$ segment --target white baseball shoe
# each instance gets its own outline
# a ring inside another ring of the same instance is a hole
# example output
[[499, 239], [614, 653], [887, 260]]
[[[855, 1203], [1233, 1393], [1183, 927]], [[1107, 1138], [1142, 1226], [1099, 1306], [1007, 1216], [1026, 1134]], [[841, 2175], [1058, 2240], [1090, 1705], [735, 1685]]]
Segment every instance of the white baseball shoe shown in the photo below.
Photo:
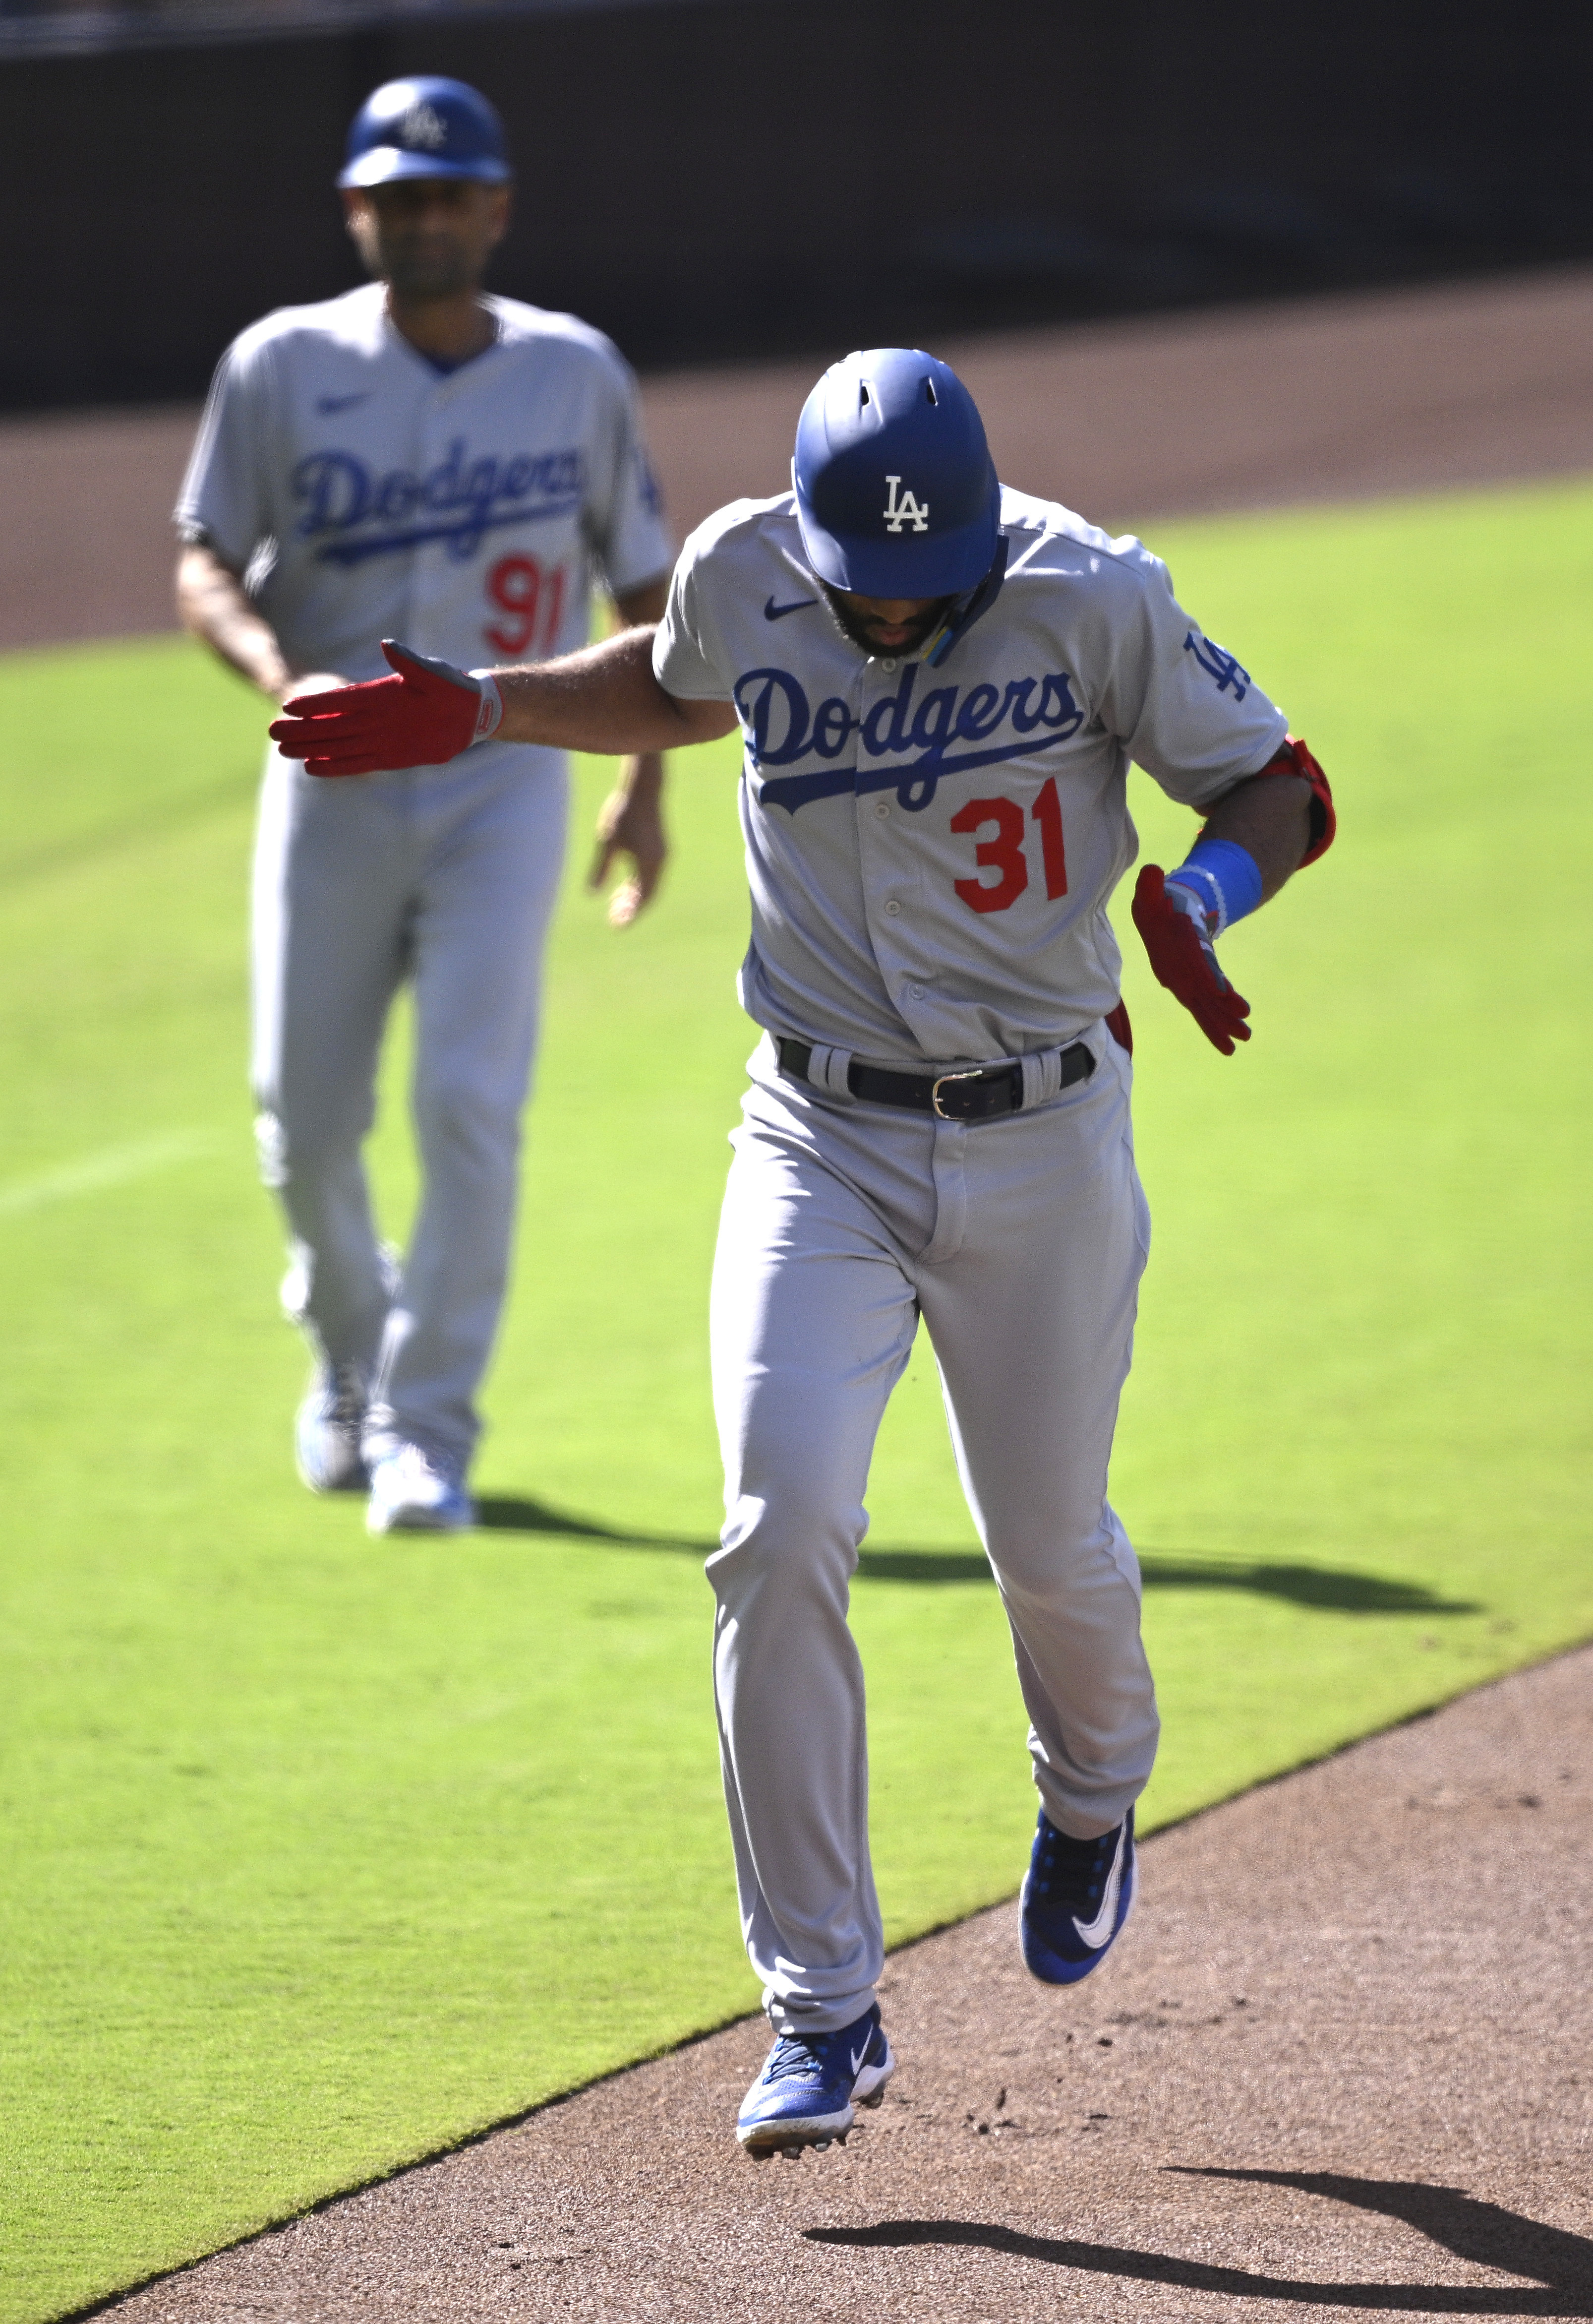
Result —
[[463, 1481], [462, 1464], [410, 1443], [401, 1443], [371, 1461], [367, 1529], [375, 1536], [396, 1531], [457, 1531], [469, 1528], [474, 1522], [474, 1510]]
[[352, 1361], [333, 1366], [318, 1366], [295, 1419], [295, 1448], [297, 1469], [303, 1482], [314, 1491], [324, 1493], [363, 1491], [370, 1482], [361, 1448], [361, 1432], [366, 1411], [367, 1389], [361, 1365]]

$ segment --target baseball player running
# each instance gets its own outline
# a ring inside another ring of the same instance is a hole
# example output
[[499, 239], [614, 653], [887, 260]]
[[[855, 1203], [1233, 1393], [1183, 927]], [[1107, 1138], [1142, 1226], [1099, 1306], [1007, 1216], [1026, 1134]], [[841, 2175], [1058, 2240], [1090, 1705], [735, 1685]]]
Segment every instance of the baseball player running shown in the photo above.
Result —
[[354, 690], [290, 701], [274, 733], [319, 773], [448, 758], [484, 729], [547, 745], [637, 752], [742, 731], [741, 808], [753, 906], [741, 1000], [761, 1028], [724, 1204], [711, 1304], [714, 1389], [726, 1474], [723, 1545], [707, 1566], [717, 1597], [714, 1676], [744, 1934], [777, 2040], [739, 2115], [738, 2137], [753, 2155], [829, 2144], [879, 2097], [895, 2063], [874, 1997], [883, 1944], [867, 1842], [863, 1676], [846, 1619], [875, 1433], [923, 1316], [937, 1354], [961, 1476], [1010, 1621], [1041, 1808], [1020, 1910], [1024, 1959], [1037, 1978], [1067, 1985], [1090, 1973], [1122, 1930], [1136, 1892], [1133, 1807], [1150, 1773], [1158, 1733], [1134, 1554], [1105, 1489], [1149, 1226], [1131, 1145], [1129, 1038], [1106, 902], [1137, 851], [1124, 792], [1130, 759], [1206, 820], [1184, 865], [1141, 871], [1133, 911], [1156, 971], [1224, 1054], [1248, 1037], [1248, 1007], [1218, 968], [1214, 942], [1331, 841], [1328, 783], [1248, 672], [1177, 605], [1165, 568], [1133, 538], [1110, 539], [1070, 512], [999, 485], [973, 401], [944, 364], [899, 348], [854, 355], [825, 373], [800, 415], [791, 492], [722, 509], [687, 541], [661, 623], [540, 669], [466, 673], [389, 648], [393, 676]]
[[[658, 619], [672, 552], [639, 430], [634, 381], [610, 342], [576, 318], [481, 293], [483, 271], [508, 223], [511, 175], [497, 114], [465, 84], [429, 77], [381, 87], [355, 118], [340, 180], [349, 231], [374, 281], [327, 303], [277, 311], [244, 332], [222, 359], [178, 506], [180, 605], [187, 624], [272, 697], [382, 670], [380, 639], [395, 631], [459, 660], [541, 660], [586, 641], [593, 573], [603, 576], [624, 622]], [[324, 786], [273, 752], [263, 781], [253, 881], [253, 1075], [262, 1175], [282, 1199], [291, 1240], [284, 1301], [310, 1339], [315, 1371], [295, 1427], [299, 1473], [317, 1490], [369, 1489], [370, 1527], [453, 1529], [471, 1522], [465, 1475], [479, 1426], [474, 1400], [506, 1292], [519, 1132], [536, 1035], [541, 954], [564, 853], [567, 776], [563, 749], [495, 736], [456, 763], [418, 772], [405, 761], [355, 784]], [[417, 1042], [412, 1102], [425, 1181], [413, 1240], [401, 1268], [378, 1241], [362, 1161], [382, 1028], [396, 990], [413, 983]], [[648, 900], [663, 862], [658, 760], [643, 752], [603, 814], [594, 884], [622, 849], [635, 863], [610, 913], [623, 921]]]

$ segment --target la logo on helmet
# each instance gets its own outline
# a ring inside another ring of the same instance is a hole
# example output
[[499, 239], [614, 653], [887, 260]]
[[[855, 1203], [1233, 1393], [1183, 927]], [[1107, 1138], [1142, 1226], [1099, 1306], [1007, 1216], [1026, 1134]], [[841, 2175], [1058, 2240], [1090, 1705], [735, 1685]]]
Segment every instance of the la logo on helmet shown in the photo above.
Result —
[[910, 521], [913, 530], [921, 532], [927, 530], [928, 503], [920, 504], [910, 490], [898, 497], [898, 489], [901, 483], [900, 475], [890, 475], [887, 477], [888, 499], [883, 513], [887, 521], [886, 529], [890, 533], [900, 534], [905, 521]]

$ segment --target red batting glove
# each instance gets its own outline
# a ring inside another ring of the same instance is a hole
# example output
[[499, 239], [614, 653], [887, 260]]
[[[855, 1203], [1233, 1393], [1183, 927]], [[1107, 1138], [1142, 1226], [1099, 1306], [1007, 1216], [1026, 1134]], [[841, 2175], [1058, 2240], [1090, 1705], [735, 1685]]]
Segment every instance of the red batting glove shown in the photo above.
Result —
[[318, 694], [290, 697], [269, 732], [285, 755], [304, 760], [308, 772], [319, 776], [348, 776], [444, 763], [494, 732], [502, 716], [502, 697], [493, 678], [478, 678], [442, 660], [421, 656], [391, 641], [382, 641], [382, 651], [395, 675]]
[[1148, 863], [1140, 872], [1131, 909], [1157, 980], [1190, 1010], [1210, 1041], [1225, 1055], [1232, 1055], [1236, 1042], [1250, 1039], [1249, 1004], [1234, 990], [1222, 974], [1192, 895], [1187, 913], [1173, 897], [1188, 891], [1166, 890], [1163, 870]]

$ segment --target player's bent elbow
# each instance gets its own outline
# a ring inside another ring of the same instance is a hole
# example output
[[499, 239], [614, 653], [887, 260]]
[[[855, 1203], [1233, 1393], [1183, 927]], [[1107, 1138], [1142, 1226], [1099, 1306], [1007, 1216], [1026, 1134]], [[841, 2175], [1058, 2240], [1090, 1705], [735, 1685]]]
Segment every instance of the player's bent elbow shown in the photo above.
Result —
[[1299, 820], [1300, 853], [1289, 869], [1295, 871], [1317, 861], [1331, 844], [1336, 835], [1336, 813], [1331, 787], [1325, 771], [1303, 738], [1291, 735], [1254, 781], [1285, 792], [1292, 801], [1298, 800], [1303, 811]]

